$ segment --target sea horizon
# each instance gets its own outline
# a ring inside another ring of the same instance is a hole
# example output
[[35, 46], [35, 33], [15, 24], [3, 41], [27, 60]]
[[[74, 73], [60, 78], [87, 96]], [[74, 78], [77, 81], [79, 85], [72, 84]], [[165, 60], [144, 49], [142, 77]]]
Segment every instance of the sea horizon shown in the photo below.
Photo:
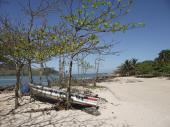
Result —
[[[7, 75], [3, 76], [0, 76], [0, 86], [10, 86], [15, 85], [16, 81], [16, 76], [14, 75]], [[96, 75], [95, 73], [89, 73], [85, 74], [73, 74], [73, 77], [74, 79], [87, 78], [85, 79], [90, 78], [94, 78]], [[29, 77], [27, 76], [21, 76], [21, 84], [28, 84], [29, 82]], [[59, 75], [49, 75], [48, 78], [50, 81], [55, 81], [59, 79]], [[33, 75], [33, 82], [38, 83], [40, 83], [40, 76], [38, 75]], [[46, 76], [44, 74], [42, 77], [42, 82], [47, 82]], [[109, 73], [99, 73], [98, 75], [101, 76], [108, 74]]]

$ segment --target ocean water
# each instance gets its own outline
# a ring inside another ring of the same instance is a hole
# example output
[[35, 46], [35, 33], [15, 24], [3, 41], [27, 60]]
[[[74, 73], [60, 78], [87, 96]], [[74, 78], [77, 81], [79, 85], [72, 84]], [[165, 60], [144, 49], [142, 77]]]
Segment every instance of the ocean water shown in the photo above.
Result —
[[[15, 85], [16, 81], [16, 77], [14, 76], [0, 76], [0, 86], [4, 86]], [[73, 78], [78, 79], [83, 77], [87, 78], [91, 78], [95, 77], [95, 74], [89, 74], [81, 75], [73, 74]], [[29, 83], [29, 79], [28, 76], [21, 76], [21, 83], [23, 84], [27, 84]], [[58, 75], [51, 75], [47, 78], [51, 81], [59, 80], [57, 79], [59, 78]], [[40, 83], [40, 76], [33, 76], [33, 81], [36, 83]], [[47, 80], [45, 76], [42, 76], [42, 82], [47, 82]], [[103, 74], [98, 74], [101, 75], [105, 75]]]
[[[16, 77], [14, 76], [0, 76], [0, 86], [4, 86], [15, 85], [16, 81]], [[21, 83], [24, 84], [28, 84], [29, 82], [29, 77], [27, 76], [21, 76]], [[33, 81], [38, 83], [39, 81], [40, 83], [40, 77], [38, 76], [33, 76]], [[45, 76], [42, 76], [42, 82], [46, 82], [46, 80]], [[56, 77], [57, 79], [57, 76]], [[49, 78], [50, 80], [50, 77]]]

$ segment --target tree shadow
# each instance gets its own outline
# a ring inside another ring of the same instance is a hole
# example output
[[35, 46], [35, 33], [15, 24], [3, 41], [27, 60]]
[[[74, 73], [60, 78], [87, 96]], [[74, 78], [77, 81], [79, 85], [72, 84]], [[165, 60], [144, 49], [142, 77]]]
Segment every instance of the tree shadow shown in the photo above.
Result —
[[[87, 114], [81, 114], [77, 112], [74, 112], [63, 114], [60, 116], [56, 111], [54, 114], [54, 111], [50, 111], [50, 112], [43, 113], [41, 112], [37, 114], [33, 113], [21, 114], [23, 113], [13, 115], [13, 116], [8, 117], [10, 116], [4, 118], [3, 121], [8, 121], [8, 123], [4, 126], [14, 127], [12, 126], [19, 127], [44, 127], [48, 126], [61, 127], [73, 127], [77, 126], [82, 127], [86, 127], [90, 125], [90, 126], [95, 127], [99, 127], [104, 125], [108, 119], [94, 119], [93, 117], [89, 117], [89, 115]], [[84, 119], [79, 119], [81, 117]]]
[[16, 97], [13, 95], [9, 95], [7, 96], [6, 96], [1, 99], [0, 98], [0, 102], [9, 101], [10, 101]]
[[[12, 127], [16, 126], [14, 127], [44, 127], [48, 126], [59, 127], [92, 127], [111, 126], [116, 127], [113, 122], [109, 123], [117, 118], [115, 115], [114, 119], [109, 117], [103, 118], [104, 117], [90, 115], [77, 109], [67, 110], [69, 111], [64, 110], [60, 111], [52, 110], [36, 112], [24, 112], [32, 109], [30, 108], [36, 107], [36, 109], [40, 109], [42, 105], [46, 104], [49, 107], [50, 104], [48, 104], [34, 100], [34, 101], [29, 102], [29, 99], [26, 99], [17, 110], [11, 110], [6, 114], [0, 117], [0, 125], [5, 126]], [[128, 124], [124, 123], [120, 123], [120, 127], [130, 127]], [[14, 103], [14, 98], [12, 101], [11, 101], [7, 103], [12, 103], [13, 100]]]

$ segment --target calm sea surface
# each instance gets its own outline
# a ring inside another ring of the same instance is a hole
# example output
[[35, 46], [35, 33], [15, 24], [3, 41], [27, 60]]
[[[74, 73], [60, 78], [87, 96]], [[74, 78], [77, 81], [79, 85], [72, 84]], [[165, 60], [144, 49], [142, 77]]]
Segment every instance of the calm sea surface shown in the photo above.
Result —
[[[16, 77], [14, 76], [0, 76], [0, 86], [4, 86], [13, 85], [16, 83]], [[79, 75], [80, 76], [78, 77], [78, 75], [75, 74], [74, 73], [73, 78], [80, 78], [83, 77], [87, 78], [91, 78], [95, 77], [95, 74], [93, 74]], [[21, 76], [21, 83], [23, 84], [27, 84], [29, 83], [29, 79], [28, 76]], [[48, 78], [50, 81], [54, 81], [58, 79], [58, 76], [56, 75], [50, 75]], [[36, 83], [40, 83], [40, 76], [33, 76], [33, 81]], [[42, 76], [42, 82], [47, 82], [47, 78], [45, 76]], [[103, 75], [105, 74], [101, 74], [99, 75]]]

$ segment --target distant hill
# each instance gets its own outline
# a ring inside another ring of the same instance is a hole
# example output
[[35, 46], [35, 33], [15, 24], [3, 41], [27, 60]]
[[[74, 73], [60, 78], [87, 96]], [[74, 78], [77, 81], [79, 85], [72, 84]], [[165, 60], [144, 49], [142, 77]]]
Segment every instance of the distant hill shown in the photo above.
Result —
[[[0, 67], [0, 76], [4, 76], [15, 75], [15, 65], [11, 63], [6, 64], [2, 64], [1, 62]], [[58, 75], [59, 72], [52, 68], [44, 68], [45, 71], [43, 71], [43, 75], [48, 74], [54, 74]], [[35, 75], [39, 75], [40, 71], [40, 69], [38, 69], [32, 68], [32, 74]], [[28, 70], [25, 66], [22, 72], [23, 75], [28, 75]]]

